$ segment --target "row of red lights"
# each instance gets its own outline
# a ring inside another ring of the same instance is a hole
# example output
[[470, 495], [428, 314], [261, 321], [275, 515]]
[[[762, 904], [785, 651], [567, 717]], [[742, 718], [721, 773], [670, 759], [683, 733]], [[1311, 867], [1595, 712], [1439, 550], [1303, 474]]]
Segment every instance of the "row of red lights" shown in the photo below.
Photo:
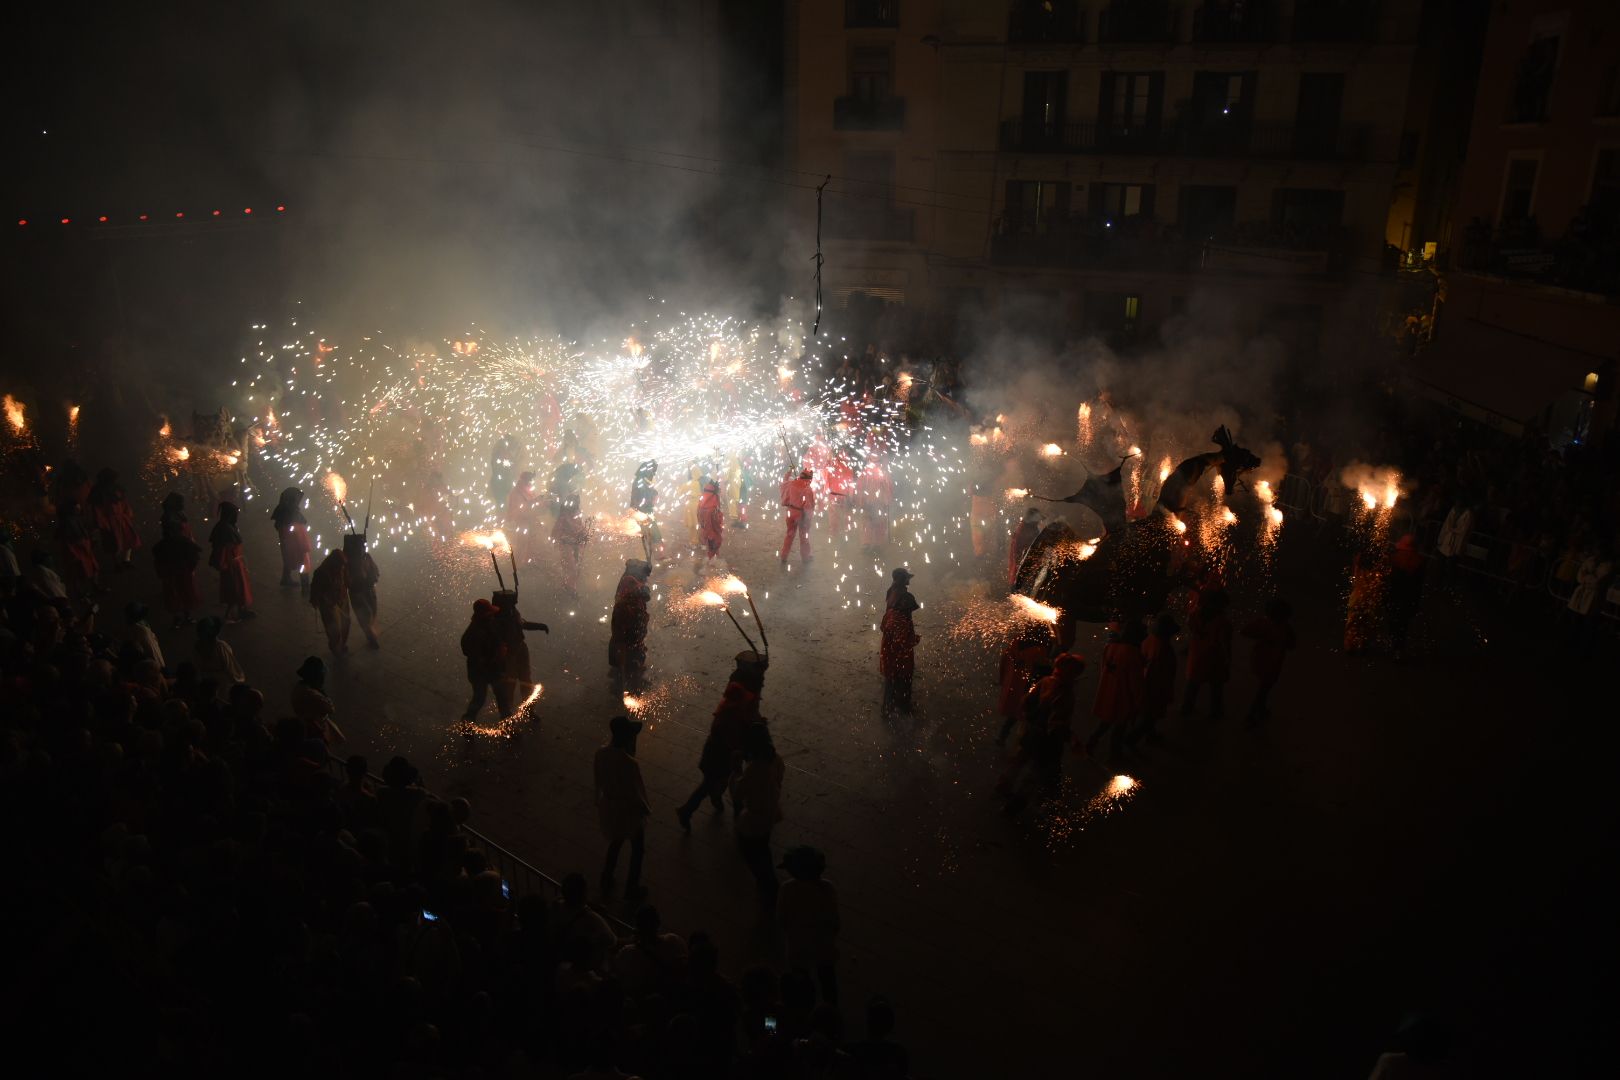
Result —
[[[107, 215], [101, 215], [96, 219], [98, 223], [108, 223], [110, 219]], [[145, 222], [149, 220], [149, 214], [142, 213], [138, 215], [138, 221]], [[62, 225], [68, 225], [72, 223], [72, 218], [64, 217], [58, 222]], [[25, 217], [17, 221], [17, 226], [27, 226], [30, 222]], [[252, 207], [246, 207], [241, 211], [245, 215], [251, 215], [255, 212]], [[277, 205], [274, 210], [278, 213], [286, 212], [286, 205]], [[212, 217], [222, 217], [222, 210], [214, 209], [211, 213]], [[174, 214], [175, 219], [184, 219], [186, 214], [182, 211]]]

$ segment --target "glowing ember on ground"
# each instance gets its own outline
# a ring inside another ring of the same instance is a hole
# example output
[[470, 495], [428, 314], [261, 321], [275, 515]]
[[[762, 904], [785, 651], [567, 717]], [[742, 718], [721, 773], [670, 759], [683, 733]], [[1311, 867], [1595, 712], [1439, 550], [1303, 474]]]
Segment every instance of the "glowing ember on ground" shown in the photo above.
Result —
[[324, 485], [330, 493], [335, 504], [344, 504], [346, 500], [347, 487], [346, 482], [342, 476], [335, 472], [329, 472], [325, 478]]
[[170, 460], [176, 464], [188, 461], [191, 455], [189, 447], [183, 446], [170, 449], [169, 454]]
[[1107, 790], [1111, 794], [1117, 795], [1126, 793], [1134, 789], [1138, 783], [1131, 776], [1121, 774], [1113, 777]]
[[8, 393], [4, 396], [3, 403], [8, 423], [12, 429], [14, 434], [21, 435], [26, 431], [25, 407]]
[[1036, 620], [1050, 624], [1056, 624], [1060, 614], [1059, 609], [1045, 604], [1040, 603], [1029, 597], [1022, 594], [1014, 594], [1009, 598], [1017, 608], [1025, 615]]

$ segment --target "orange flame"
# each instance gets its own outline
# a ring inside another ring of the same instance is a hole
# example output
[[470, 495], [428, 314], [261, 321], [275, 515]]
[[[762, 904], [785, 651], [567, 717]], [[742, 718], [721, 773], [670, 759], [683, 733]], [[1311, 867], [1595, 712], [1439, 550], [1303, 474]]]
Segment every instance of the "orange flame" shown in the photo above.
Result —
[[70, 406], [68, 410], [70, 425], [75, 425], [78, 423], [81, 407], [75, 404]]
[[1038, 621], [1050, 624], [1055, 624], [1060, 614], [1059, 609], [1048, 605], [1042, 604], [1023, 594], [1014, 594], [1009, 598], [1023, 614]]
[[3, 401], [3, 405], [7, 420], [15, 435], [22, 435], [26, 430], [25, 406], [9, 394], [5, 394]]
[[172, 434], [172, 427], [167, 417], [163, 417], [163, 422], [159, 430], [160, 437], [166, 439], [170, 438]]
[[1187, 523], [1175, 515], [1168, 515], [1171, 525], [1178, 535], [1184, 535], [1187, 531]]
[[1051, 457], [1063, 456], [1064, 452], [1063, 448], [1059, 444], [1053, 443], [1047, 443], [1042, 446], [1040, 451], [1044, 456]]
[[1014, 487], [1006, 488], [1005, 497], [1009, 500], [1020, 500], [1029, 497], [1029, 489]]
[[335, 472], [328, 472], [323, 483], [332, 496], [334, 503], [340, 505], [346, 502], [347, 485], [343, 477]]
[[481, 547], [486, 550], [502, 554], [508, 553], [511, 549], [504, 531], [497, 529], [486, 533], [474, 532], [463, 533], [461, 539], [464, 544], [470, 546]]
[[630, 713], [639, 713], [644, 707], [644, 702], [640, 698], [625, 692], [622, 696], [622, 704], [625, 710]]

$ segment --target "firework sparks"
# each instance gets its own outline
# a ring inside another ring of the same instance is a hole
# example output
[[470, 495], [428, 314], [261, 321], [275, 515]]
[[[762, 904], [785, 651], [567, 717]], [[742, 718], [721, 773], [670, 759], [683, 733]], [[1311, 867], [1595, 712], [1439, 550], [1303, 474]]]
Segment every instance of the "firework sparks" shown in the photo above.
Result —
[[167, 417], [164, 417], [158, 433], [160, 438], [165, 439], [169, 439], [172, 435], [172, 426]]
[[1188, 528], [1187, 523], [1176, 515], [1172, 513], [1167, 513], [1168, 520], [1173, 530], [1179, 535], [1186, 535]]
[[9, 394], [5, 394], [3, 400], [3, 405], [7, 421], [14, 435], [21, 436], [25, 434], [27, 429], [25, 406]]
[[1161, 485], [1167, 480], [1173, 471], [1174, 467], [1172, 459], [1167, 455], [1161, 459], [1158, 474], [1158, 480]]
[[629, 693], [622, 694], [622, 705], [626, 712], [633, 715], [641, 712], [645, 707], [642, 699]]
[[343, 477], [334, 471], [327, 474], [323, 482], [335, 505], [342, 505], [346, 503], [347, 485]]
[[1060, 457], [1065, 455], [1065, 451], [1062, 446], [1056, 443], [1046, 443], [1040, 449], [1040, 453], [1044, 456], [1050, 458]]
[[1005, 490], [1005, 496], [1008, 501], [1018, 501], [1028, 498], [1030, 493], [1028, 489], [1016, 487], [1010, 487]]
[[1040, 603], [1023, 594], [1014, 594], [1009, 598], [1017, 610], [1025, 616], [1034, 620], [1055, 625], [1060, 615], [1060, 611], [1055, 607]]
[[468, 546], [475, 547], [498, 554], [509, 554], [512, 549], [504, 530], [495, 529], [487, 532], [467, 532], [462, 535], [462, 542]]
[[1092, 408], [1089, 402], [1079, 404], [1077, 415], [1077, 439], [1082, 448], [1089, 446], [1093, 438], [1092, 421]]

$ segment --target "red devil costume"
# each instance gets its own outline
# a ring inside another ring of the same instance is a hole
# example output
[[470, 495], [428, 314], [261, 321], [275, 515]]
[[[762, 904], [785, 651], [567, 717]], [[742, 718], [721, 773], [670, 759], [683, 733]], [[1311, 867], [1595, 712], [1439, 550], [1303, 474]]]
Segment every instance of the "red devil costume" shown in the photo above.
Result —
[[725, 515], [720, 501], [718, 485], [713, 480], [704, 485], [698, 506], [698, 522], [700, 537], [709, 559], [715, 558], [720, 552], [724, 537]]
[[219, 596], [229, 618], [231, 608], [237, 608], [242, 618], [250, 617], [253, 600], [250, 580], [244, 557], [242, 537], [237, 527], [240, 510], [235, 504], [223, 500], [218, 506], [219, 520], [209, 535], [211, 547], [210, 564], [220, 575]]
[[104, 468], [98, 475], [96, 482], [89, 494], [89, 501], [95, 523], [121, 569], [129, 566], [135, 551], [143, 545], [136, 529], [132, 509], [114, 471]]
[[281, 493], [277, 506], [272, 512], [272, 519], [277, 533], [282, 559], [282, 571], [280, 583], [284, 588], [297, 584], [306, 590], [309, 586], [313, 562], [313, 551], [307, 520], [302, 512], [303, 492], [297, 488], [288, 488]]
[[780, 552], [780, 560], [785, 564], [791, 552], [795, 535], [799, 540], [801, 558], [807, 565], [812, 559], [809, 532], [810, 518], [816, 508], [816, 499], [812, 484], [812, 472], [806, 467], [795, 477], [790, 476], [784, 481], [781, 491], [781, 504], [787, 510], [785, 539]]
[[191, 615], [202, 603], [196, 580], [196, 569], [201, 559], [201, 548], [195, 541], [184, 511], [184, 497], [178, 493], [171, 493], [163, 500], [159, 539], [153, 550], [154, 561], [162, 589], [164, 604], [173, 616], [175, 625], [191, 621]]
[[912, 680], [914, 672], [914, 650], [921, 638], [915, 633], [912, 612], [920, 608], [920, 604], [907, 588], [913, 576], [905, 567], [893, 571], [893, 582], [886, 596], [886, 610], [881, 625], [881, 639], [879, 661], [880, 672], [884, 679], [883, 714], [888, 716], [898, 712], [910, 713], [912, 708]]

